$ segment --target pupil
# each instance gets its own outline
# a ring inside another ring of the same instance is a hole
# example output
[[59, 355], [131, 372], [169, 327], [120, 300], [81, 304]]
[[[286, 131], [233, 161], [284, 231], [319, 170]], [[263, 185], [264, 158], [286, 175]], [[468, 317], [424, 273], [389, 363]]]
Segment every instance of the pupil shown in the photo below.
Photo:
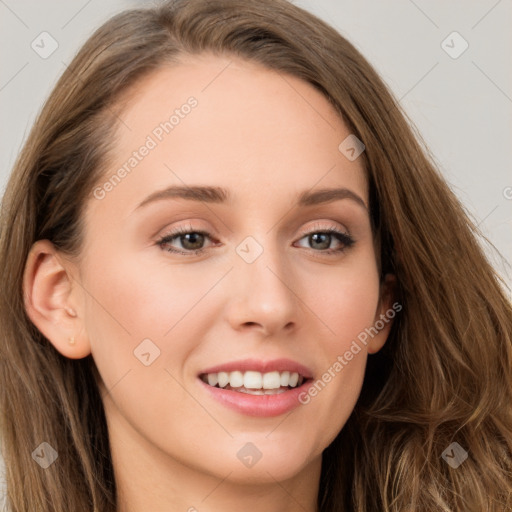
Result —
[[[183, 235], [181, 238], [182, 246], [187, 249], [197, 249], [201, 248], [201, 243], [199, 243], [199, 246], [193, 245], [198, 243], [197, 237], [199, 237], [199, 242], [202, 242], [202, 237], [205, 236], [199, 233], [188, 233], [190, 234]], [[192, 246], [189, 246], [191, 242]]]
[[313, 247], [315, 245], [314, 244], [318, 242], [318, 238], [321, 237], [325, 237], [323, 244], [320, 240], [319, 244], [324, 246], [318, 248], [328, 248], [330, 244], [330, 239], [331, 235], [326, 233], [316, 233], [311, 235], [310, 236], [310, 241]]

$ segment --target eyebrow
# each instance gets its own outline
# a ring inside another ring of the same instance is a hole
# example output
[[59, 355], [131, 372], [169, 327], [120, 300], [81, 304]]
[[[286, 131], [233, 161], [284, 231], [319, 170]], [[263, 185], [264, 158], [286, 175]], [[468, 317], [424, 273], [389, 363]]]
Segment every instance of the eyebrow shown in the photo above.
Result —
[[[215, 186], [184, 186], [174, 185], [155, 192], [144, 199], [135, 209], [136, 210], [153, 202], [167, 199], [181, 199], [211, 203], [217, 203], [221, 204], [231, 201], [231, 194], [227, 189]], [[352, 191], [346, 188], [325, 188], [314, 191], [307, 190], [302, 192], [299, 196], [297, 202], [298, 206], [309, 206], [327, 203], [344, 199], [351, 199], [368, 211], [366, 204], [361, 197]]]

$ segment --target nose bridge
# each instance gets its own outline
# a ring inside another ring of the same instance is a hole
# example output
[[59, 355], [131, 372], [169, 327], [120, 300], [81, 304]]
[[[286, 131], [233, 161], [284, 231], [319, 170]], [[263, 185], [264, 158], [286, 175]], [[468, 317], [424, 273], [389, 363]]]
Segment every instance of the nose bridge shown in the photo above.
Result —
[[297, 320], [297, 301], [291, 280], [291, 269], [286, 260], [286, 252], [273, 237], [271, 232], [257, 238], [250, 236], [243, 240], [236, 248], [237, 253], [234, 276], [236, 282], [232, 297], [233, 305], [231, 320], [236, 325], [251, 323], [259, 324], [269, 332], [280, 329]]

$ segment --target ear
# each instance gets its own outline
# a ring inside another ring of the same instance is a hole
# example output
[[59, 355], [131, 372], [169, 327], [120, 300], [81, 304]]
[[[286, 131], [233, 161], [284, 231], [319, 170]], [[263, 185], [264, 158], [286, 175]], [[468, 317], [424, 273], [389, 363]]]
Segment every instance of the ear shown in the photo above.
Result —
[[393, 321], [393, 319], [403, 307], [398, 303], [393, 303], [395, 294], [396, 278], [395, 274], [386, 274], [380, 286], [380, 298], [375, 317], [372, 333], [378, 331], [372, 338], [367, 347], [369, 354], [373, 354], [379, 351], [384, 345], [389, 335]]
[[59, 252], [49, 240], [39, 240], [32, 246], [27, 259], [23, 279], [23, 291], [25, 308], [30, 319], [38, 329], [54, 346], [63, 355], [72, 359], [79, 359], [87, 356], [91, 352], [88, 337], [84, 334], [83, 311], [78, 309], [80, 291], [71, 273], [72, 264], [68, 261], [64, 261]]

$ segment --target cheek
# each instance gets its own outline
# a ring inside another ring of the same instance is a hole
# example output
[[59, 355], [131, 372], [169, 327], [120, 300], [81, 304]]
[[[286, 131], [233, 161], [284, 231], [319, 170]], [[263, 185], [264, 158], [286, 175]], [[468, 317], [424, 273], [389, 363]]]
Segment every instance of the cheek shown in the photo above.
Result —
[[200, 271], [192, 272], [182, 271], [179, 267], [171, 268], [166, 262], [148, 265], [142, 263], [135, 258], [125, 257], [112, 262], [104, 261], [101, 270], [89, 272], [85, 282], [88, 290], [90, 310], [88, 317], [94, 320], [92, 328], [99, 323], [110, 331], [119, 332], [123, 338], [129, 337], [133, 343], [144, 338], [152, 338], [160, 340], [169, 336], [180, 327], [181, 320], [190, 315], [211, 287], [211, 283]]
[[308, 352], [315, 351], [319, 354], [321, 363], [313, 385], [301, 398], [305, 408], [310, 408], [308, 415], [315, 418], [315, 422], [323, 426], [319, 431], [314, 425], [310, 425], [311, 435], [316, 437], [315, 444], [319, 447], [324, 446], [332, 441], [346, 422], [353, 410], [359, 396], [364, 378], [367, 358], [366, 333], [374, 324], [379, 297], [379, 285], [378, 272], [371, 253], [367, 258], [360, 258], [357, 264], [323, 275], [318, 275], [304, 285], [309, 289], [308, 304], [321, 321], [314, 323], [324, 334], [316, 337], [312, 330], [310, 335], [314, 342]]
[[111, 386], [130, 370], [132, 381], [134, 373], [142, 369], [146, 370], [146, 374], [172, 366], [179, 368], [181, 362], [192, 348], [190, 342], [193, 332], [186, 337], [180, 330], [185, 322], [179, 321], [189, 313], [207, 290], [207, 284], [188, 282], [179, 272], [172, 272], [172, 281], [166, 278], [165, 268], [157, 269], [138, 263], [135, 258], [123, 257], [109, 259], [103, 256], [100, 265], [94, 263], [95, 259], [91, 257], [89, 266], [84, 273], [84, 287], [88, 292], [86, 296], [86, 329], [94, 359], [107, 387]]
[[[107, 264], [98, 272], [90, 272], [85, 286], [90, 292], [87, 303], [87, 329], [95, 362], [102, 380], [104, 404], [111, 434], [123, 442], [131, 443], [135, 432], [148, 442], [148, 451], [152, 445], [158, 446], [184, 464], [207, 464], [198, 460], [200, 451], [207, 453], [209, 468], [216, 468], [221, 458], [233, 451], [232, 440], [212, 418], [198, 400], [193, 399], [189, 388], [190, 377], [187, 373], [189, 356], [204, 337], [204, 330], [213, 325], [217, 316], [210, 313], [216, 304], [207, 295], [212, 283], [203, 273], [181, 272], [176, 268], [140, 265], [127, 257], [114, 264]], [[218, 440], [216, 448], [212, 449], [205, 440], [217, 436]], [[147, 359], [152, 362], [146, 366]]]
[[342, 349], [362, 332], [366, 328], [372, 326], [375, 320], [379, 299], [379, 281], [378, 272], [371, 253], [366, 257], [360, 257], [350, 265], [342, 266], [334, 272], [332, 268], [318, 272], [303, 284], [303, 295], [307, 298], [308, 304], [331, 335], [325, 337], [327, 351], [331, 354]]
[[[92, 354], [105, 386], [109, 390], [123, 379], [123, 384], [118, 388], [130, 389], [127, 395], [131, 397], [125, 405], [127, 412], [138, 404], [149, 404], [148, 390], [160, 389], [170, 410], [175, 410], [186, 402], [186, 395], [175, 379], [183, 382], [191, 377], [190, 356], [200, 345], [220, 317], [218, 309], [221, 302], [217, 293], [210, 293], [212, 286], [229, 268], [223, 271], [215, 269], [210, 272], [193, 269], [192, 265], [187, 267], [171, 266], [163, 256], [160, 262], [148, 261], [136, 256], [117, 254], [109, 259], [102, 250], [101, 265], [94, 262], [98, 259], [91, 250], [89, 263], [83, 272], [84, 286], [87, 290], [86, 329], [91, 345]], [[155, 398], [154, 410], [162, 410], [163, 404]]]
[[[183, 417], [190, 415], [192, 407], [195, 417], [201, 416], [201, 409], [192, 403], [188, 394], [179, 383], [183, 381], [188, 356], [202, 336], [191, 312], [212, 285], [199, 280], [193, 283], [178, 271], [171, 272], [163, 268], [148, 267], [127, 256], [110, 262], [103, 258], [103, 266], [91, 266], [97, 270], [84, 273], [84, 287], [88, 290], [86, 306], [86, 328], [94, 360], [102, 379], [104, 388], [110, 395], [105, 405], [111, 416], [120, 413], [133, 427], [150, 430], [157, 424], [171, 432], [173, 421], [177, 414]], [[117, 406], [113, 409], [111, 401]]]

